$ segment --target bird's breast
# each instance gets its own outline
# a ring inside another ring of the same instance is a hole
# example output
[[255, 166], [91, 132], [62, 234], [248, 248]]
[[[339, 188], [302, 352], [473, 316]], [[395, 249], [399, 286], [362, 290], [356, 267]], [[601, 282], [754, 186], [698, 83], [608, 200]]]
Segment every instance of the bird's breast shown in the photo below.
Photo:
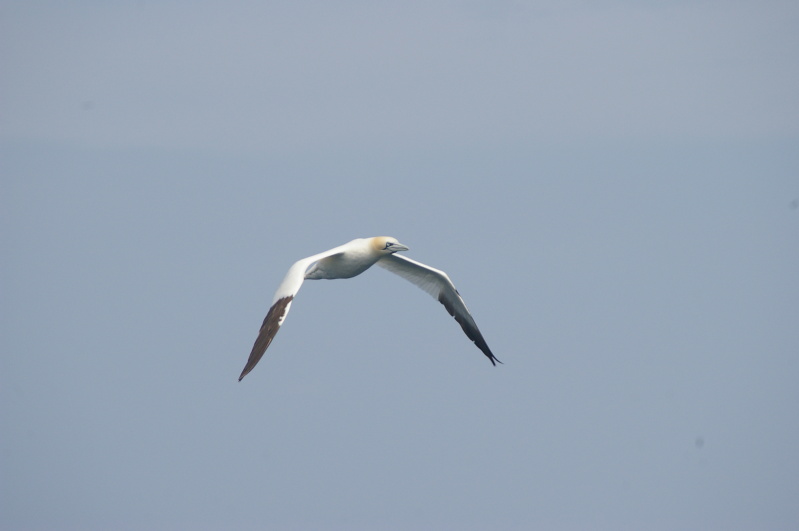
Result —
[[305, 277], [307, 279], [342, 279], [351, 278], [362, 273], [370, 267], [376, 262], [377, 258], [362, 254], [348, 253], [342, 253], [321, 259], [311, 265], [307, 271]]

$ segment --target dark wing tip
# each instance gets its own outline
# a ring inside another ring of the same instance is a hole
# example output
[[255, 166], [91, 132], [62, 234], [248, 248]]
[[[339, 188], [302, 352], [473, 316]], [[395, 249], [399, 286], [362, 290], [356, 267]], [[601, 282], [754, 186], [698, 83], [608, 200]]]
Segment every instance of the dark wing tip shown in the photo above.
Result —
[[249, 359], [247, 364], [238, 378], [239, 383], [245, 376], [251, 372], [255, 365], [263, 354], [262, 352], [261, 355], [257, 357], [257, 359], [252, 363], [251, 364]]
[[473, 321], [471, 322], [456, 312], [452, 302], [448, 300], [442, 291], [438, 297], [439, 302], [443, 305], [449, 314], [453, 316], [469, 339], [478, 347], [491, 362], [494, 367], [498, 364], [503, 364], [499, 359], [494, 356], [476, 325]]
[[489, 358], [489, 359], [494, 367], [498, 364], [504, 364], [497, 358], [496, 358], [488, 347], [484, 339], [480, 335], [479, 339], [475, 340], [474, 341], [477, 347], [483, 352], [485, 356]]
[[259, 334], [254, 344], [247, 362], [238, 380], [241, 381], [255, 366], [261, 359], [280, 327], [281, 318], [286, 314], [286, 310], [288, 306], [293, 299], [293, 296], [287, 296], [276, 301], [269, 310], [260, 329]]

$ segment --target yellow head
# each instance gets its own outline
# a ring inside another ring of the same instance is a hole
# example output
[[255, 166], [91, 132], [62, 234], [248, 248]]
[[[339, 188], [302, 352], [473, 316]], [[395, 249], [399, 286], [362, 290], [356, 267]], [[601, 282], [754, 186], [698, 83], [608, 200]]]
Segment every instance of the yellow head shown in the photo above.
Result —
[[397, 238], [381, 236], [372, 238], [371, 239], [372, 246], [375, 251], [382, 253], [392, 254], [399, 251], [404, 251], [408, 250], [408, 247], [398, 242]]

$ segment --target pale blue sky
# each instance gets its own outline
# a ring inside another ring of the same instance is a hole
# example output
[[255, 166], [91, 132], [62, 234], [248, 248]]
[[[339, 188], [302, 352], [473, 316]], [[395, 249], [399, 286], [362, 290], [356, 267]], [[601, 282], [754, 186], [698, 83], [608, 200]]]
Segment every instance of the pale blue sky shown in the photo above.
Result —
[[[799, 11], [794, 2], [177, 2], [85, 2], [0, 2], [0, 201], [3, 315], [0, 336], [0, 527], [11, 529], [453, 529], [796, 529], [799, 525], [799, 127]], [[306, 283], [264, 360], [239, 384], [237, 380], [277, 284], [293, 261], [357, 237], [390, 234], [411, 247], [408, 256], [449, 272], [502, 365], [494, 369], [438, 303], [402, 280], [378, 269], [348, 281]]]

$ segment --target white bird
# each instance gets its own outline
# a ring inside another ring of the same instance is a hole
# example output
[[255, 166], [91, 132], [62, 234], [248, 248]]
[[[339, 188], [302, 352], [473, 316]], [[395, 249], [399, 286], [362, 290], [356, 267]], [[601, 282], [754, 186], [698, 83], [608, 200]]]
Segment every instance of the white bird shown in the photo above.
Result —
[[239, 378], [239, 382], [255, 367], [272, 341], [287, 315], [293, 300], [305, 279], [347, 279], [361, 274], [375, 263], [415, 284], [438, 300], [461, 326], [464, 332], [489, 359], [494, 366], [499, 361], [491, 352], [459, 293], [445, 272], [395, 254], [399, 251], [408, 251], [407, 247], [391, 237], [358, 238], [324, 252], [299, 260], [293, 264], [274, 295], [271, 306], [264, 320], [247, 362]]

